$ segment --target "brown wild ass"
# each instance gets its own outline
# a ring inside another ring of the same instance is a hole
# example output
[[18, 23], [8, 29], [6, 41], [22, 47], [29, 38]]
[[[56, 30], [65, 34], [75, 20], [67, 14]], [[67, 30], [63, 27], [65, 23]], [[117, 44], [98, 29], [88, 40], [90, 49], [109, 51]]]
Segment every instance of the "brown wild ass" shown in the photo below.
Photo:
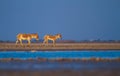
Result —
[[47, 43], [48, 45], [48, 40], [51, 40], [53, 42], [53, 46], [55, 46], [55, 41], [60, 38], [62, 38], [62, 35], [60, 34], [55, 34], [57, 35], [52, 36], [54, 35], [45, 35], [44, 38], [43, 44]]
[[17, 36], [16, 45], [19, 41], [21, 45], [23, 45], [22, 40], [27, 40], [28, 41], [28, 45], [32, 44], [31, 43], [31, 39], [36, 38], [34, 39], [39, 40], [39, 37], [37, 33], [29, 34], [25, 34], [19, 33]]

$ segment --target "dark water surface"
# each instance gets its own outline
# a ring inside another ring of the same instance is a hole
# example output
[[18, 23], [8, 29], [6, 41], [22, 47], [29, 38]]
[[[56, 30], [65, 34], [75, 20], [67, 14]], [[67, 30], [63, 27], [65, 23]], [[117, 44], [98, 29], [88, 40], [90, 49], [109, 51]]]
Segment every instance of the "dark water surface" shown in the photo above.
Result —
[[36, 61], [28, 61], [24, 60], [26, 61], [16, 61], [0, 62], [0, 76], [120, 76], [120, 62], [96, 62], [88, 61], [84, 62], [82, 61], [78, 62], [80, 61], [72, 62], [41, 62], [34, 60]]
[[36, 61], [12, 61], [4, 62], [0, 62], [0, 71], [1, 69], [4, 70], [47, 70], [62, 69], [70, 69], [75, 70], [90, 69], [88, 70], [97, 69], [120, 69], [120, 62], [96, 62], [88, 61], [84, 62], [80, 61], [76, 62], [78, 61], [74, 62], [41, 62], [34, 60]]

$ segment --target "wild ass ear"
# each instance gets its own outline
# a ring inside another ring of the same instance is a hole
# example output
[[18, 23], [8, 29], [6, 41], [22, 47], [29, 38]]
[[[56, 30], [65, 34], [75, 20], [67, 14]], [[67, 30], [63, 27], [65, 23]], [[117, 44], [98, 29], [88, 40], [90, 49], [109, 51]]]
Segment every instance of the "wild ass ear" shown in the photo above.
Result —
[[61, 33], [58, 33], [58, 35], [62, 36]]
[[55, 34], [58, 35], [62, 35], [59, 33]]
[[62, 36], [59, 32], [58, 36], [59, 35], [62, 40]]

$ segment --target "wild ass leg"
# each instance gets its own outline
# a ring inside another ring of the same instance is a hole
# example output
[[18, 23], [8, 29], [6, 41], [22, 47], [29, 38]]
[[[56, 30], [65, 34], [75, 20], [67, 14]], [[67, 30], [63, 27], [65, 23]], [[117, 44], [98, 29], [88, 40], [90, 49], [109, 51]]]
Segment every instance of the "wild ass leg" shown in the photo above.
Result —
[[48, 39], [46, 42], [48, 46]]
[[48, 46], [48, 40], [44, 40], [43, 43], [43, 45], [47, 44]]
[[55, 46], [55, 40], [53, 40], [53, 46]]
[[28, 44], [30, 47], [31, 42], [32, 41], [28, 40]]
[[20, 38], [20, 44], [23, 46], [22, 40]]
[[19, 41], [18, 38], [16, 41], [16, 46]]
[[46, 41], [45, 39], [43, 42], [43, 46], [46, 42]]

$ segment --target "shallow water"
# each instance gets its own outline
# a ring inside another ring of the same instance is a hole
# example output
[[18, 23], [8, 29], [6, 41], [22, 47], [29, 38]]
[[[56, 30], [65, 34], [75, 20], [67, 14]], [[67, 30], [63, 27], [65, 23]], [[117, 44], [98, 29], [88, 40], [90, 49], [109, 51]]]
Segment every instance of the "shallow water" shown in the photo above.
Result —
[[62, 58], [67, 58], [71, 59], [78, 58], [76, 59], [83, 58], [110, 58], [108, 59], [120, 58], [120, 51], [110, 50], [112, 51], [104, 51], [100, 50], [102, 51], [33, 51], [35, 52], [29, 51], [4, 51], [0, 52], [0, 58], [15, 58], [24, 59], [33, 58], [31, 59], [40, 58], [45, 58], [50, 59], [53, 58], [51, 59]]

